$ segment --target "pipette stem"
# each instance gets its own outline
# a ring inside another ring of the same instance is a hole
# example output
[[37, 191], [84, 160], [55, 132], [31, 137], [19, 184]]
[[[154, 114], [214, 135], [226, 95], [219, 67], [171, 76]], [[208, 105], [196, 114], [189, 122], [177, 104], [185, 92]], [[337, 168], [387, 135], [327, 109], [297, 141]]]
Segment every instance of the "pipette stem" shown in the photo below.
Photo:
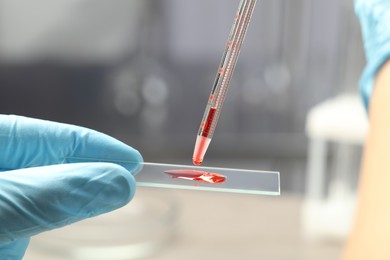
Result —
[[196, 165], [201, 165], [205, 154], [208, 148], [212, 138], [227, 92], [238, 58], [243, 41], [257, 0], [241, 0], [226, 46], [212, 89], [200, 127], [198, 132], [193, 155], [193, 163]]

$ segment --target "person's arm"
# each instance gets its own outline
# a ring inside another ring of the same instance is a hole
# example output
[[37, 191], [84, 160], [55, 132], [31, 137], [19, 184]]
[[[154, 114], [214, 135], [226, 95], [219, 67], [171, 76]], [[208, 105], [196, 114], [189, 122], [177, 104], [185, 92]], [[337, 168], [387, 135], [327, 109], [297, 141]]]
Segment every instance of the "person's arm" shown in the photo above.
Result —
[[378, 74], [374, 86], [374, 90], [371, 97], [369, 110], [370, 128], [366, 143], [364, 152], [358, 199], [358, 205], [356, 221], [349, 240], [346, 247], [343, 259], [345, 260], [390, 259], [390, 152], [390, 62], [387, 62], [382, 68]]
[[354, 225], [343, 254], [343, 260], [390, 259], [390, 131], [390, 0], [355, 0], [355, 10], [360, 21], [367, 63], [360, 81], [360, 88], [363, 100], [368, 112], [370, 127], [364, 150], [358, 194], [358, 206]]

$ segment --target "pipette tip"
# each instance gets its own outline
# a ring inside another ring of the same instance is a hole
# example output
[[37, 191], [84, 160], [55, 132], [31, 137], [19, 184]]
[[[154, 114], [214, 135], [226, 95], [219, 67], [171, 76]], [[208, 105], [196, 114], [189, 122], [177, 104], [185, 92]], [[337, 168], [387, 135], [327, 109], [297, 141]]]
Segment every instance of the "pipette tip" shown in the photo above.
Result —
[[198, 160], [200, 159], [193, 158], [193, 160], [192, 160], [194, 165], [196, 166], [200, 166], [202, 164], [203, 160]]
[[204, 157], [209, 145], [211, 141], [211, 138], [206, 137], [198, 135], [196, 141], [195, 147], [192, 159], [193, 160], [193, 164], [197, 166], [201, 165], [203, 162]]

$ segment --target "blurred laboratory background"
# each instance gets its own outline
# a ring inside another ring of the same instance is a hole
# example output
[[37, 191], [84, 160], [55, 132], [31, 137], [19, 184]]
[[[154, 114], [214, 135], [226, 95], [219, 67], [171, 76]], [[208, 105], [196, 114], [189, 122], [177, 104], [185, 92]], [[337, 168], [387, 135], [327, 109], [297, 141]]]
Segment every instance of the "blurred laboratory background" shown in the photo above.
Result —
[[[134, 201], [123, 209], [106, 215], [114, 219], [74, 227], [65, 234], [48, 232], [34, 238], [25, 259], [183, 259], [298, 259], [338, 259], [352, 221], [362, 145], [367, 125], [365, 113], [358, 96], [358, 81], [365, 62], [359, 25], [354, 13], [352, 0], [258, 0], [213, 140], [203, 163], [210, 166], [280, 171], [282, 196], [275, 197], [193, 191], [164, 190], [140, 188]], [[196, 135], [239, 1], [233, 0], [0, 0], [0, 113], [21, 115], [79, 125], [95, 129], [115, 137], [139, 150], [148, 162], [190, 164]], [[98, 254], [93, 256], [82, 248], [78, 232], [94, 234], [85, 247]], [[107, 228], [98, 236], [97, 230], [103, 226]], [[93, 250], [92, 240], [101, 244]], [[83, 252], [69, 254], [76, 247]], [[106, 241], [95, 241], [101, 236], [105, 236]], [[138, 248], [126, 249], [126, 243]]]

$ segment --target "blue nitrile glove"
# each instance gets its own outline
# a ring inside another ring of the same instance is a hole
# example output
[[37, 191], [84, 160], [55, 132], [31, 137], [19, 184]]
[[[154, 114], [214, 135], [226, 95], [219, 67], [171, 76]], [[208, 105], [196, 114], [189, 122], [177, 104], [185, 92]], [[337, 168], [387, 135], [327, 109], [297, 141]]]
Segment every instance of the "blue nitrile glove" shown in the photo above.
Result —
[[390, 57], [390, 0], [355, 0], [355, 10], [360, 20], [364, 42], [367, 64], [360, 81], [360, 89], [366, 108], [368, 108], [369, 100], [371, 96], [376, 75], [379, 70]]
[[136, 185], [133, 175], [139, 171], [141, 167], [142, 158], [139, 152], [119, 141], [102, 133], [76, 126], [17, 116], [0, 115], [0, 259], [21, 259], [25, 253], [30, 237], [41, 232], [64, 226], [72, 223], [116, 209], [128, 203], [134, 195]]

